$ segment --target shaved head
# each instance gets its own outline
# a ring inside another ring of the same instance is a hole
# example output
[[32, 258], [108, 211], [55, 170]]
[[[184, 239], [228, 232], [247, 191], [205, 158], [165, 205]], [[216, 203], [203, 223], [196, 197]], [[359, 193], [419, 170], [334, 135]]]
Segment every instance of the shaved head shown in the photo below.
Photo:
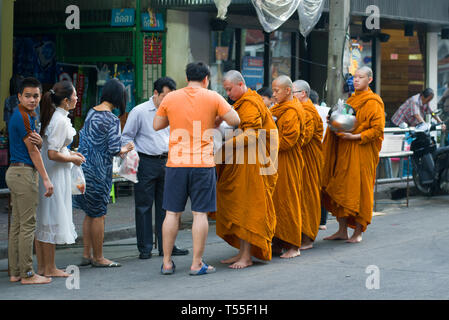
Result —
[[286, 101], [289, 101], [293, 99], [293, 84], [291, 80], [288, 76], [284, 75], [277, 77], [272, 83], [273, 97], [276, 102], [280, 104]]
[[279, 86], [284, 88], [287, 87], [291, 88], [293, 91], [293, 85], [292, 81], [289, 76], [284, 75], [282, 75], [278, 77], [273, 81], [273, 83], [276, 82]]
[[364, 73], [368, 78], [372, 78], [373, 76], [373, 72], [371, 68], [367, 66], [363, 66], [356, 70], [358, 71], [355, 72], [359, 71]]
[[293, 87], [295, 92], [300, 92], [304, 91], [306, 94], [308, 98], [310, 94], [310, 86], [307, 81], [301, 80], [295, 80], [297, 81], [293, 82]]
[[364, 66], [360, 68], [355, 72], [353, 79], [354, 88], [358, 91], [365, 91], [369, 89], [369, 85], [373, 80], [373, 74], [372, 69], [366, 66]]
[[238, 101], [247, 91], [248, 89], [246, 86], [245, 80], [240, 72], [234, 70], [230, 70], [224, 75], [223, 82], [223, 86], [229, 98], [234, 101]]
[[224, 76], [223, 81], [228, 81], [234, 84], [237, 84], [242, 83], [246, 85], [245, 80], [240, 72], [235, 70], [229, 70]]

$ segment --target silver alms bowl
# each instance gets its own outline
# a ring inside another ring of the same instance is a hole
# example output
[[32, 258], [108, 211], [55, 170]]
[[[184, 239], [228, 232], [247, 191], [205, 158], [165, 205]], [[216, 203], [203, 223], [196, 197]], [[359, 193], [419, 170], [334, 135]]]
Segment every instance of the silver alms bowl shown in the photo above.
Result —
[[356, 122], [356, 118], [354, 115], [335, 113], [333, 113], [330, 118], [330, 129], [335, 132], [351, 132], [355, 129], [357, 121]]

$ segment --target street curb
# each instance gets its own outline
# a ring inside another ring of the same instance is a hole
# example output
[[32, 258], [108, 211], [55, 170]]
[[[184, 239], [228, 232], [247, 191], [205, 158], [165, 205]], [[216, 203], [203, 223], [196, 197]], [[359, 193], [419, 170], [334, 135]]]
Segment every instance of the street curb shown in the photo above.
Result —
[[[136, 235], [136, 230], [134, 226], [132, 227], [128, 227], [107, 231], [105, 232], [104, 237], [104, 242], [114, 241], [123, 239], [134, 238]], [[0, 248], [0, 260], [8, 258], [8, 252], [7, 241], [4, 241]], [[83, 238], [81, 234], [76, 240], [74, 245], [78, 246], [83, 244]], [[56, 250], [61, 249], [70, 248], [71, 245], [56, 245]]]
[[[104, 237], [104, 242], [114, 241], [126, 239], [131, 238], [136, 238], [136, 230], [135, 226], [129, 226], [127, 227], [110, 230], [105, 232]], [[7, 245], [9, 244], [5, 240], [4, 243], [0, 244], [0, 260], [8, 258], [8, 249]], [[181, 222], [180, 230], [191, 228], [191, 223], [192, 222], [188, 221]], [[83, 244], [83, 238], [81, 233], [78, 237], [73, 245], [77, 245], [78, 246]], [[56, 245], [56, 250], [61, 249], [70, 248], [71, 245]], [[209, 224], [215, 224], [215, 221], [210, 221]]]
[[[114, 241], [137, 237], [136, 236], [136, 230], [135, 225], [132, 225], [124, 227], [105, 231], [104, 242]], [[406, 188], [401, 185], [395, 188], [390, 188], [386, 190], [378, 191], [377, 196], [377, 200], [392, 199], [392, 193], [400, 192], [404, 193]], [[7, 241], [2, 242], [4, 243], [0, 243], [0, 260], [8, 258], [8, 245]], [[187, 229], [191, 228], [192, 221], [181, 221], [180, 229]], [[409, 188], [409, 196], [410, 198], [418, 194], [419, 194], [414, 185], [410, 185]], [[76, 240], [75, 245], [82, 245], [83, 241], [82, 233], [81, 232]], [[55, 249], [61, 249], [70, 248], [70, 245], [57, 245]], [[215, 221], [209, 219], [209, 224], [215, 224]]]

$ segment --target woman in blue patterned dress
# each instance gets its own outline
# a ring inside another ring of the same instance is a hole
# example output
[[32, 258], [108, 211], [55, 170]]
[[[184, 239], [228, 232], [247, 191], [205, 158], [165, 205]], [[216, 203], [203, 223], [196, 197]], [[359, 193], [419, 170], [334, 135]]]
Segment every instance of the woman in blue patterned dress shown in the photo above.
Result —
[[87, 213], [83, 223], [83, 237], [84, 251], [81, 265], [87, 265], [92, 264], [93, 267], [120, 267], [119, 263], [108, 260], [103, 255], [104, 223], [112, 185], [112, 168], [113, 157], [117, 155], [124, 156], [135, 147], [132, 142], [121, 148], [121, 131], [119, 118], [112, 113], [113, 108], [119, 108], [122, 115], [126, 106], [126, 93], [124, 85], [115, 78], [107, 82], [103, 88], [100, 105], [93, 107], [88, 113], [84, 125], [80, 133], [80, 142], [78, 151], [87, 159], [82, 167], [86, 181], [86, 192], [81, 195], [74, 196], [74, 205]]

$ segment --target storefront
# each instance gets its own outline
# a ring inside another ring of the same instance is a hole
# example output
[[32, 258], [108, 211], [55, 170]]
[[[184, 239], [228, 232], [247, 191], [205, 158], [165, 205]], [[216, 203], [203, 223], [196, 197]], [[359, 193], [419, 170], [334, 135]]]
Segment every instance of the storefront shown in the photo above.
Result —
[[438, 101], [440, 100], [444, 93], [449, 87], [449, 39], [443, 39], [440, 33], [438, 43]]
[[[37, 77], [43, 84], [45, 92], [58, 80], [71, 80], [78, 91], [78, 104], [73, 115], [74, 127], [79, 130], [89, 109], [98, 103], [104, 83], [111, 78], [116, 77], [125, 85], [128, 96], [126, 111], [128, 112], [136, 105], [149, 98], [152, 94], [154, 80], [165, 74], [165, 12], [153, 12], [149, 6], [150, 1], [141, 0], [95, 1], [82, 0], [74, 1], [68, 0], [50, 1], [48, 6], [38, 5], [32, 0], [17, 0], [15, 4], [14, 17], [14, 74]], [[70, 15], [64, 12], [69, 5], [76, 5], [80, 11], [80, 29], [67, 29], [66, 20]]]
[[[151, 3], [156, 9], [176, 13], [176, 17], [183, 17], [183, 23], [187, 25], [185, 31], [188, 36], [188, 42], [183, 46], [189, 61], [206, 61], [212, 66], [212, 75], [211, 88], [223, 94], [221, 82], [223, 74], [230, 69], [240, 70], [245, 77], [250, 87], [257, 88], [270, 85], [273, 78], [280, 74], [287, 74], [293, 79], [303, 78], [319, 93], [321, 98], [325, 100], [326, 84], [327, 72], [329, 16], [329, 1], [325, 1], [322, 17], [309, 36], [304, 40], [298, 29], [298, 14], [294, 14], [278, 29], [270, 34], [264, 33], [251, 0], [233, 0], [228, 8], [227, 16], [224, 22], [216, 19], [217, 9], [213, 0], [184, 1], [178, 0], [156, 0]], [[432, 39], [449, 21], [449, 3], [444, 0], [434, 0], [432, 6], [418, 0], [367, 1], [369, 0], [351, 1], [350, 45], [351, 69], [361, 65], [367, 65], [373, 68], [374, 76], [372, 89], [386, 98], [387, 115], [391, 116], [403, 100], [412, 93], [426, 86], [436, 87], [436, 72], [432, 72], [434, 65]], [[380, 29], [368, 30], [363, 26], [367, 15], [366, 10], [369, 5], [378, 6], [380, 13]], [[182, 73], [178, 73], [176, 80], [184, 81]], [[168, 52], [168, 61], [172, 53]], [[410, 11], [410, 6], [416, 10]]]
[[[151, 0], [48, 0], [39, 2], [32, 0], [11, 0], [8, 7], [3, 0], [0, 6], [2, 17], [1, 59], [2, 83], [2, 107], [5, 98], [9, 95], [9, 80], [14, 74], [26, 77], [32, 76], [40, 80], [43, 85], [44, 92], [48, 91], [56, 81], [70, 80], [76, 88], [78, 96], [78, 103], [74, 111], [70, 116], [75, 128], [79, 131], [83, 124], [88, 110], [100, 102], [102, 87], [108, 79], [116, 77], [126, 86], [128, 98], [126, 110], [128, 112], [135, 106], [152, 96], [154, 80], [166, 74], [165, 54], [166, 40], [165, 11], [154, 12], [150, 7]], [[4, 124], [0, 133], [0, 189], [5, 188], [4, 175], [9, 163], [7, 134]], [[66, 13], [66, 8], [73, 5], [80, 9], [80, 29], [69, 29], [65, 23], [71, 13]], [[4, 35], [9, 29], [11, 38], [9, 50]], [[120, 118], [123, 129], [127, 114]], [[78, 135], [71, 146], [76, 147], [78, 143]]]

